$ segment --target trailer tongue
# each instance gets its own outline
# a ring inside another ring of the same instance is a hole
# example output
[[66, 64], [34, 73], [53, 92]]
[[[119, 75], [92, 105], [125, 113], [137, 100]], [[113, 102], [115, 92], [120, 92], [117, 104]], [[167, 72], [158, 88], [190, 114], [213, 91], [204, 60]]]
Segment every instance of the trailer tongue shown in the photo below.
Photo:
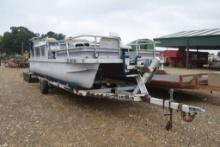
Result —
[[[153, 75], [159, 66], [160, 64], [160, 59], [156, 57], [156, 58], [153, 59], [151, 64], [150, 65], [147, 69], [148, 72], [144, 72], [143, 76], [139, 75], [138, 75], [136, 79], [138, 84], [137, 83], [137, 87], [134, 89], [133, 94], [135, 95], [139, 93], [142, 94], [144, 94], [144, 96], [140, 96], [139, 99], [140, 100], [153, 104], [168, 108], [170, 112], [169, 114], [165, 114], [165, 115], [169, 115], [170, 117], [169, 121], [167, 122], [166, 129], [169, 130], [172, 128], [172, 118], [173, 110], [177, 110], [181, 112], [182, 117], [184, 121], [189, 122], [193, 121], [194, 117], [195, 119], [196, 114], [200, 113], [205, 112], [205, 110], [199, 107], [186, 105], [184, 104], [178, 103], [174, 101], [173, 96], [174, 91], [172, 88], [170, 91], [170, 99], [168, 100], [161, 99], [155, 98], [150, 96], [145, 85], [148, 82], [152, 79]], [[143, 68], [138, 68], [143, 71]]]

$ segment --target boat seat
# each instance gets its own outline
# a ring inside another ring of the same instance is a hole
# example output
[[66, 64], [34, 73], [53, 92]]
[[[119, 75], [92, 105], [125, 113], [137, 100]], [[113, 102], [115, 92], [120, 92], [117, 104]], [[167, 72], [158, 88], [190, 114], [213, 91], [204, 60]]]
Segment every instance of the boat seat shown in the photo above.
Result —
[[100, 40], [100, 48], [109, 49], [119, 49], [120, 47], [120, 43], [118, 39], [116, 38], [112, 38], [102, 37]]

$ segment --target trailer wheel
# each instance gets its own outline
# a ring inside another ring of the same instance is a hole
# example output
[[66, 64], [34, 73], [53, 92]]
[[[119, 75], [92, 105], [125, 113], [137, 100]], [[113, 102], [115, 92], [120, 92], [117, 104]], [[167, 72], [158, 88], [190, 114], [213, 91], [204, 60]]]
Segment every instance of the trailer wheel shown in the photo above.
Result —
[[26, 73], [24, 71], [23, 76], [23, 80], [29, 83], [31, 83], [32, 78], [31, 75], [32, 74]]
[[48, 92], [49, 86], [47, 81], [42, 79], [40, 81], [40, 90], [42, 94], [47, 94]]
[[165, 127], [167, 131], [171, 130], [172, 128], [172, 122], [169, 120], [166, 125]]

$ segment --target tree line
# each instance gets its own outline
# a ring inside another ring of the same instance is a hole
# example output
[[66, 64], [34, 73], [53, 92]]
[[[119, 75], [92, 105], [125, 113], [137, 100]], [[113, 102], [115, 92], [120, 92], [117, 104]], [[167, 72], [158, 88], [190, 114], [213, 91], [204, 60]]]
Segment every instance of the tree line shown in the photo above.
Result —
[[61, 33], [56, 33], [52, 31], [50, 31], [45, 34], [43, 34], [35, 33], [27, 28], [22, 26], [16, 27], [17, 26], [12, 26], [11, 28], [10, 26], [10, 31], [4, 32], [4, 34], [2, 35], [0, 35], [0, 55], [1, 53], [5, 53], [8, 55], [18, 54], [22, 54], [25, 50], [28, 50], [28, 43], [30, 39], [37, 36], [40, 37], [44, 38], [45, 37], [51, 37], [60, 40], [65, 38], [65, 35]]

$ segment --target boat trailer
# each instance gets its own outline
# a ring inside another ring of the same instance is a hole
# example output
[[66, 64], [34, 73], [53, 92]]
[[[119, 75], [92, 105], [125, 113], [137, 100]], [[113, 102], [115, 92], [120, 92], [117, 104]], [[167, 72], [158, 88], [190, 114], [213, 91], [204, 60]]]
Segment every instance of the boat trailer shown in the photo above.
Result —
[[188, 105], [176, 102], [175, 102], [173, 98], [174, 90], [170, 89], [170, 99], [162, 99], [153, 97], [149, 94], [145, 84], [149, 82], [158, 68], [160, 64], [160, 58], [154, 58], [151, 63], [148, 67], [141, 65], [136, 65], [132, 66], [128, 63], [126, 67], [128, 72], [131, 69], [135, 69], [139, 71], [139, 74], [128, 74], [127, 77], [135, 77], [138, 85], [132, 84], [126, 85], [124, 84], [120, 85], [120, 84], [115, 87], [104, 87], [97, 89], [78, 89], [70, 87], [68, 84], [63, 84], [54, 80], [29, 72], [24, 72], [23, 77], [26, 82], [31, 82], [31, 79], [34, 77], [38, 78], [40, 82], [40, 87], [41, 93], [46, 94], [48, 91], [49, 85], [55, 86], [65, 90], [78, 96], [87, 97], [92, 97], [106, 99], [111, 99], [123, 101], [139, 101], [147, 103], [154, 104], [160, 106], [164, 109], [166, 108], [169, 110], [169, 114], [163, 114], [170, 117], [165, 127], [168, 131], [172, 129], [172, 124], [173, 110], [180, 112], [183, 120], [187, 122], [192, 122], [196, 115], [205, 112], [205, 110], [199, 107], [195, 106]]

